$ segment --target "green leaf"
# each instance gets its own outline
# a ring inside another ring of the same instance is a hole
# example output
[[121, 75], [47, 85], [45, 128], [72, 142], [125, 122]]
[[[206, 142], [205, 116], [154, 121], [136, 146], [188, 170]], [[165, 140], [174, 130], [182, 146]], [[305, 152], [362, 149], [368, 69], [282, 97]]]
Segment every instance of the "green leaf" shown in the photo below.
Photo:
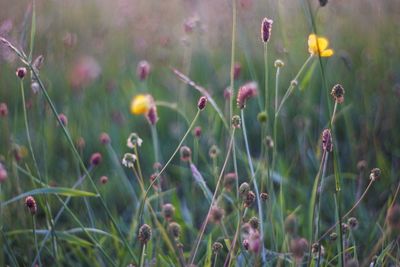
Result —
[[1, 204], [2, 207], [26, 197], [29, 196], [41, 194], [56, 194], [65, 196], [76, 197], [96, 197], [97, 195], [91, 192], [61, 187], [53, 187], [49, 188], [40, 188], [29, 191], [21, 194], [17, 196], [2, 203]]
[[211, 267], [212, 250], [212, 236], [210, 235], [208, 239], [207, 250], [205, 262], [204, 266], [207, 267]]

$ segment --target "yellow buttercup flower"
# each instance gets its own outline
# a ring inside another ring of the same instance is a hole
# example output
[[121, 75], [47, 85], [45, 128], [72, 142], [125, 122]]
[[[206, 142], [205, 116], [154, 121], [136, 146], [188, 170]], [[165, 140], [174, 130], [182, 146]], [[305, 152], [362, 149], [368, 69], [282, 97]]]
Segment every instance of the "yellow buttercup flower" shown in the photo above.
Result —
[[333, 49], [327, 49], [329, 44], [329, 40], [323, 37], [318, 37], [314, 34], [310, 34], [308, 38], [308, 49], [310, 54], [313, 55], [318, 55], [322, 57], [329, 57], [333, 55], [334, 53]]
[[138, 94], [140, 95], [136, 95], [132, 100], [130, 108], [131, 109], [131, 113], [137, 115], [147, 114], [153, 104], [153, 100], [151, 96], [147, 94]]

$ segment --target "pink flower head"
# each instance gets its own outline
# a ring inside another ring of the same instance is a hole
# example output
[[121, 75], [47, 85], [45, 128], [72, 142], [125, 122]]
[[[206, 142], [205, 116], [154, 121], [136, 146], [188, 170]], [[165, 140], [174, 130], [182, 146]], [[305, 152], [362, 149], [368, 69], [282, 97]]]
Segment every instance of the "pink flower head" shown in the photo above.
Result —
[[246, 102], [248, 99], [253, 97], [257, 95], [258, 91], [258, 86], [256, 82], [249, 82], [244, 85], [239, 89], [237, 97], [237, 104], [240, 109], [242, 109], [246, 106]]

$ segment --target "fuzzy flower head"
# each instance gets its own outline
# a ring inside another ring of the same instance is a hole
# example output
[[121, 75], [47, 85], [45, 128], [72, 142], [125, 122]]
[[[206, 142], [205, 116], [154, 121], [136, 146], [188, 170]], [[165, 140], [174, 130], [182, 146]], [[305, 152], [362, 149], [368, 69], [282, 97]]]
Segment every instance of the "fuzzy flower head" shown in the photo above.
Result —
[[332, 138], [331, 133], [329, 129], [325, 129], [322, 134], [322, 149], [327, 152], [332, 152], [333, 148]]
[[321, 57], [329, 57], [333, 55], [334, 53], [333, 49], [328, 49], [329, 42], [327, 38], [322, 37], [318, 37], [318, 36], [314, 34], [310, 34], [308, 38], [308, 50], [311, 55], [318, 55]]
[[251, 98], [257, 95], [258, 87], [257, 83], [255, 82], [249, 82], [244, 85], [239, 89], [237, 97], [237, 104], [240, 109], [243, 109], [246, 105], [246, 101]]
[[146, 80], [150, 73], [151, 69], [150, 63], [145, 60], [143, 60], [138, 63], [136, 73], [137, 71], [137, 75], [139, 79], [139, 80], [143, 81]]
[[27, 196], [29, 197], [26, 197], [25, 201], [25, 205], [29, 210], [32, 215], [35, 215], [37, 212], [37, 205], [35, 199], [31, 196]]
[[125, 167], [132, 168], [134, 167], [134, 163], [136, 160], [136, 155], [129, 153], [125, 153], [122, 160], [122, 163]]
[[143, 141], [138, 135], [139, 134], [133, 133], [131, 133], [128, 138], [127, 141], [127, 145], [128, 147], [133, 149], [141, 146], [141, 145]]
[[273, 20], [266, 18], [264, 18], [261, 24], [261, 37], [263, 42], [266, 43], [269, 41], [271, 35], [271, 31], [273, 22]]

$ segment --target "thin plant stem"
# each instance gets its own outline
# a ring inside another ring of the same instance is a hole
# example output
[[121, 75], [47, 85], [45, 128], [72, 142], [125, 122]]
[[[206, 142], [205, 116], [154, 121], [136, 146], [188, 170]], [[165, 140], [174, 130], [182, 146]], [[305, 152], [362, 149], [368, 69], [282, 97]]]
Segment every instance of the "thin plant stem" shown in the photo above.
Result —
[[333, 112], [331, 120], [330, 125], [333, 125], [334, 119], [335, 121], [335, 116], [338, 102], [336, 100], [335, 102]]
[[268, 119], [268, 111], [269, 97], [268, 84], [269, 80], [268, 73], [268, 44], [266, 41], [264, 44], [264, 62], [265, 80], [265, 98], [264, 109]]
[[213, 264], [213, 267], [217, 267], [217, 265], [218, 253], [215, 253]]
[[[237, 15], [236, 4], [236, 0], [232, 0], [232, 29], [231, 50], [231, 56], [230, 77], [230, 89], [233, 97], [234, 93], [234, 74], [235, 54], [235, 49], [236, 31]], [[229, 118], [232, 118], [233, 112], [233, 103], [234, 99], [235, 98], [231, 97], [229, 103]]]
[[229, 157], [230, 159], [230, 154], [232, 150], [234, 139], [235, 128], [233, 128], [226, 157], [223, 165], [221, 169], [220, 173], [212, 199], [210, 205], [210, 206], [204, 221], [202, 225], [195, 243], [193, 253], [191, 253], [190, 262], [190, 264], [193, 264], [201, 241], [206, 227], [207, 226], [210, 215], [213, 205], [216, 199], [219, 188], [223, 179], [222, 179]]
[[[37, 238], [36, 233], [36, 224], [35, 217], [32, 213], [32, 222], [34, 243], [36, 253], [39, 254]], [[39, 266], [42, 266], [42, 264], [39, 256], [38, 261]]]
[[260, 234], [262, 242], [262, 251], [261, 253], [262, 257], [262, 261], [265, 262], [266, 258], [264, 247], [264, 239], [263, 218], [262, 207], [261, 205], [260, 196], [256, 179], [255, 178], [255, 174], [253, 165], [251, 157], [250, 150], [248, 142], [247, 133], [245, 123], [244, 112], [242, 108], [241, 113], [242, 123], [243, 133], [245, 145], [247, 156], [249, 166], [251, 174], [251, 180], [252, 180], [256, 196], [256, 198], [258, 209], [258, 214], [260, 222]]
[[153, 144], [154, 154], [155, 158], [155, 162], [160, 162], [159, 144], [158, 140], [158, 136], [157, 132], [156, 125], [150, 125]]
[[146, 245], [144, 244], [143, 243], [142, 248], [140, 260], [140, 267], [143, 267], [144, 266], [145, 254]]

